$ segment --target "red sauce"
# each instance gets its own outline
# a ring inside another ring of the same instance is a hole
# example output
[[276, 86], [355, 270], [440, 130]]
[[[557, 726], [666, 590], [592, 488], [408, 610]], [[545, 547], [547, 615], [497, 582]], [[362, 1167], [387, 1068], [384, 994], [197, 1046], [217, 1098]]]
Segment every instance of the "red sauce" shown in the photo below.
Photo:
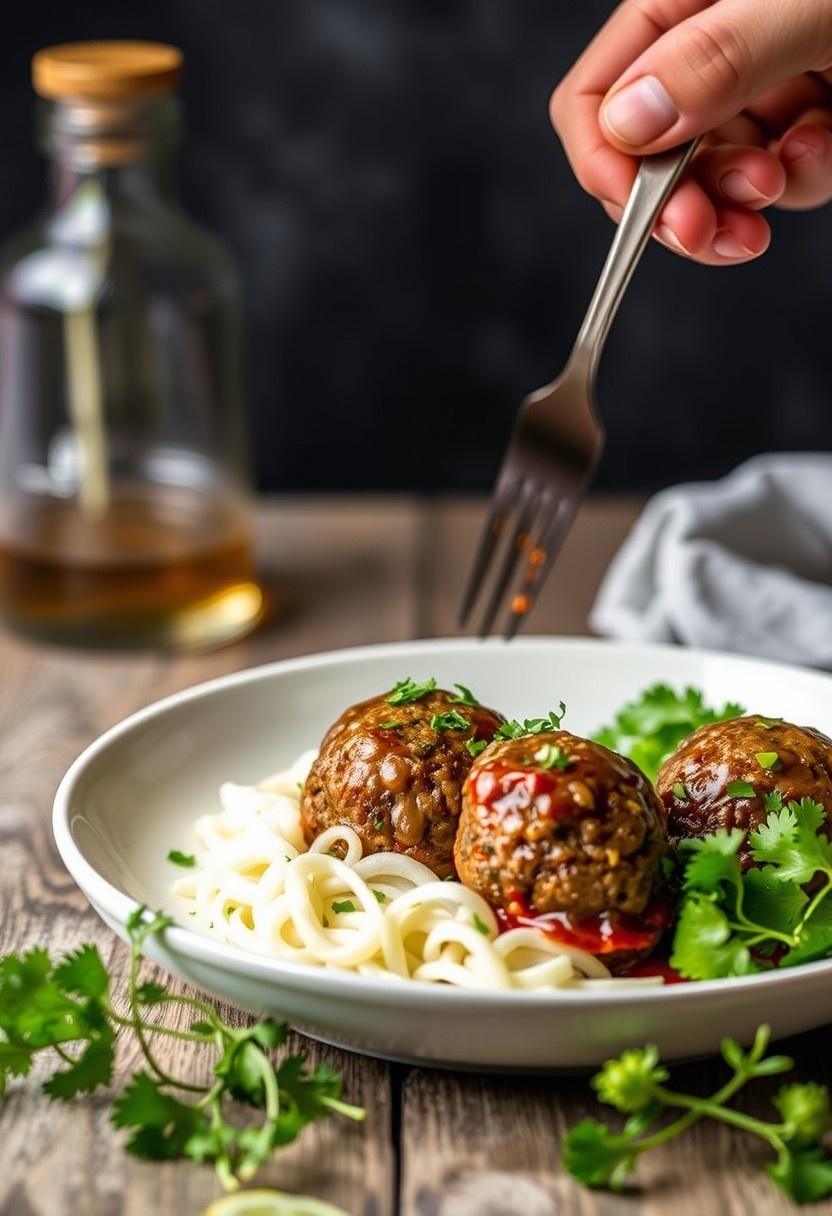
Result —
[[537, 768], [521, 769], [495, 761], [480, 767], [470, 778], [472, 801], [483, 808], [490, 809], [503, 802], [508, 810], [514, 805], [525, 808], [535, 801], [538, 814], [547, 815], [553, 818], [576, 811], [575, 803], [564, 786], [561, 773], [555, 776], [553, 772]]
[[626, 977], [644, 978], [657, 976], [661, 977], [666, 985], [685, 983], [689, 982], [686, 978], [681, 976], [670, 964], [667, 959], [660, 956], [638, 961], [626, 970]]
[[564, 912], [534, 914], [522, 896], [516, 895], [511, 898], [508, 910], [498, 909], [496, 913], [502, 932], [515, 927], [529, 927], [543, 933], [557, 943], [581, 949], [598, 956], [609, 955], [620, 951], [637, 952], [653, 949], [670, 922], [670, 908], [664, 899], [655, 899], [641, 917], [603, 914], [597, 917], [573, 920]]

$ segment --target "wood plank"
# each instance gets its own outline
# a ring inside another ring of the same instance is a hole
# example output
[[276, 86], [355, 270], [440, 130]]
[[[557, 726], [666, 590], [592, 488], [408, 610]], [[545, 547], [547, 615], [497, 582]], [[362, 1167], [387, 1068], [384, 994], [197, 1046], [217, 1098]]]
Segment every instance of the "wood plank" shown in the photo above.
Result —
[[[3, 863], [0, 869], [0, 952], [41, 943], [57, 953], [89, 940], [98, 943], [116, 978], [115, 991], [123, 990], [126, 951], [90, 911], [55, 854], [49, 822], [53, 791], [70, 761], [98, 733], [139, 706], [186, 685], [259, 662], [318, 649], [405, 637], [414, 630], [413, 579], [418, 514], [410, 502], [399, 500], [276, 501], [260, 514], [260, 548], [272, 582], [277, 587], [280, 611], [260, 632], [232, 647], [210, 654], [166, 658], [150, 655], [106, 655], [34, 646], [4, 635], [0, 637], [0, 821]], [[78, 1212], [139, 1216], [150, 1209], [194, 1215], [220, 1190], [210, 1169], [186, 1163], [147, 1165], [127, 1156], [108, 1120], [112, 1093], [65, 1104], [47, 1102], [32, 1079], [14, 1084], [0, 1108], [0, 1140], [5, 1169], [0, 1174], [0, 1211], [16, 1216], [57, 1216]], [[361, 1127], [336, 1118], [308, 1129], [296, 1145], [282, 1151], [261, 1175], [264, 1184], [319, 1195], [352, 1211], [391, 1216], [395, 1160], [391, 1150], [392, 1102], [387, 1066], [298, 1039], [314, 1060], [327, 1060], [345, 1076], [345, 1095], [366, 1107], [369, 1119]], [[158, 1053], [176, 1074], [192, 1075], [196, 1066], [190, 1045], [163, 1045]], [[134, 1055], [122, 1058], [120, 1075], [139, 1064]]]
[[[642, 500], [634, 496], [600, 495], [589, 499], [581, 508], [574, 525], [528, 624], [529, 633], [578, 635], [588, 633], [587, 617], [603, 573], [640, 512]], [[441, 499], [430, 503], [422, 523], [420, 581], [427, 591], [418, 623], [419, 636], [441, 636], [457, 633], [456, 613], [485, 511], [485, 501], [480, 498]]]

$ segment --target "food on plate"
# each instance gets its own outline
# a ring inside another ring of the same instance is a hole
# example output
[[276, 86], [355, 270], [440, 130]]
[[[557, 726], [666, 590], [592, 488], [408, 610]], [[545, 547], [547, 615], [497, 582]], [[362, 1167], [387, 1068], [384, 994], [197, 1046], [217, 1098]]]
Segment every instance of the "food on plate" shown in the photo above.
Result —
[[454, 853], [461, 882], [480, 893], [510, 924], [531, 924], [557, 940], [580, 946], [601, 957], [615, 971], [654, 948], [667, 922], [655, 902], [660, 880], [660, 864], [667, 845], [663, 808], [649, 782], [632, 762], [594, 742], [561, 730], [549, 731], [496, 742], [476, 758], [464, 786], [463, 807]]
[[679, 692], [665, 683], [656, 683], [644, 690], [639, 696], [622, 707], [609, 725], [595, 732], [594, 739], [612, 750], [629, 757], [651, 781], [655, 781], [660, 766], [680, 742], [691, 735], [699, 726], [741, 716], [746, 710], [737, 702], [727, 702], [719, 709], [706, 704], [703, 691], [689, 686]]
[[501, 715], [478, 704], [470, 691], [461, 686], [455, 694], [435, 687], [434, 679], [420, 684], [404, 679], [392, 690], [348, 708], [327, 732], [303, 789], [302, 820], [305, 839], [309, 844], [332, 825], [349, 825], [359, 837], [365, 854], [394, 850], [427, 866], [441, 879], [454, 873], [453, 846], [461, 803], [461, 787], [479, 743], [489, 743], [503, 720]]
[[[704, 836], [721, 828], [751, 832], [764, 823], [771, 810], [789, 802], [806, 798], [832, 809], [832, 741], [818, 730], [759, 715], [749, 715], [703, 726], [683, 741], [663, 764], [658, 774], [657, 789], [666, 809], [671, 844], [675, 846], [684, 838]], [[744, 867], [753, 864], [749, 839], [744, 840], [739, 853]], [[832, 835], [832, 823], [823, 829]]]
[[548, 989], [609, 981], [609, 968], [587, 951], [560, 944], [527, 926], [503, 933], [493, 910], [480, 894], [453, 880], [441, 880], [433, 870], [401, 852], [364, 853], [361, 838], [350, 825], [334, 824], [307, 846], [301, 826], [299, 789], [315, 755], [307, 752], [291, 768], [252, 787], [227, 784], [220, 789], [221, 813], [203, 816], [195, 825], [200, 863], [173, 885], [183, 902], [193, 926], [236, 945], [291, 962], [331, 967], [400, 980], [412, 979], [477, 989]]
[[[226, 783], [220, 790], [221, 813], [204, 815], [195, 825], [197, 852], [172, 847], [167, 858], [185, 872], [174, 886], [197, 927], [236, 945], [290, 961], [392, 978], [488, 989], [542, 989], [725, 978], [832, 956], [832, 742], [818, 731], [760, 715], [724, 717], [740, 705], [710, 708], [699, 691], [655, 685], [625, 707], [602, 735], [614, 735], [629, 757], [561, 728], [565, 707], [542, 718], [508, 721], [459, 684], [455, 694], [407, 678], [388, 693], [349, 708], [326, 734], [319, 753], [307, 752], [291, 768], [250, 787]], [[655, 765], [673, 739], [678, 745], [661, 766], [657, 790], [633, 758]]]

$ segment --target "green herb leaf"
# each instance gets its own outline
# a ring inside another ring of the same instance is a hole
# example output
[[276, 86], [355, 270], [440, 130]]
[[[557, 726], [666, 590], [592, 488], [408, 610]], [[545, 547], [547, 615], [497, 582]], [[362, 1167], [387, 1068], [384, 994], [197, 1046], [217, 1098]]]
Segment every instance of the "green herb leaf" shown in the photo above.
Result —
[[454, 730], [468, 730], [472, 723], [457, 711], [452, 710], [439, 714], [433, 714], [430, 720], [430, 725], [432, 729], [438, 732], [442, 732]]
[[104, 997], [109, 990], [109, 977], [97, 947], [93, 945], [85, 945], [65, 956], [61, 963], [53, 971], [54, 981], [62, 992], [92, 998]]
[[600, 1099], [623, 1113], [631, 1114], [641, 1111], [654, 1100], [654, 1086], [664, 1082], [669, 1075], [666, 1069], [659, 1064], [659, 1056], [657, 1047], [651, 1044], [643, 1048], [625, 1051], [618, 1058], [607, 1061], [593, 1078], [591, 1083]]
[[511, 740], [546, 732], [558, 730], [566, 711], [565, 703], [561, 700], [558, 711], [552, 710], [546, 718], [540, 718], [526, 719], [521, 722], [517, 720], [513, 720], [502, 723], [495, 732], [494, 739], [506, 739]]
[[373, 894], [376, 899], [378, 903], [382, 904], [388, 901], [388, 896], [383, 892], [377, 889], [373, 889]]
[[733, 798], [751, 798], [756, 797], [756, 789], [752, 784], [744, 780], [735, 780], [728, 783], [726, 790], [727, 796]]
[[774, 790], [763, 794], [763, 801], [766, 812], [778, 811], [782, 808], [784, 799], [780, 790]]
[[489, 743], [486, 740], [470, 739], [465, 742], [466, 748], [470, 755], [475, 758], [485, 750]]
[[747, 947], [741, 939], [733, 934], [728, 918], [713, 896], [693, 891], [685, 897], [682, 903], [675, 932], [670, 963], [686, 979], [711, 979], [745, 975], [756, 970]]
[[459, 695], [455, 696], [451, 696], [450, 700], [455, 703], [470, 707], [475, 707], [479, 705], [479, 701], [467, 687], [455, 682], [454, 687], [459, 690]]
[[774, 771], [782, 768], [782, 764], [779, 755], [776, 751], [768, 751], [766, 752], [759, 752], [755, 754], [755, 758], [762, 768], [769, 771]]
[[403, 721], [389, 720], [391, 721], [386, 721], [379, 724], [379, 729], [386, 730], [396, 730], [400, 729], [405, 725]]
[[788, 1126], [787, 1139], [797, 1145], [804, 1146], [819, 1142], [832, 1123], [829, 1092], [825, 1085], [809, 1082], [782, 1086], [772, 1101], [784, 1121]]
[[680, 742], [701, 726], [743, 715], [744, 709], [740, 704], [728, 702], [719, 709], [706, 706], [702, 691], [689, 687], [680, 693], [664, 683], [658, 683], [646, 689], [639, 698], [625, 705], [610, 725], [599, 730], [594, 736], [597, 742], [628, 757], [641, 768], [651, 781], [655, 781], [660, 766]]
[[561, 746], [546, 743], [542, 745], [534, 754], [534, 761], [542, 768], [548, 770], [554, 769], [567, 770], [574, 762], [566, 753]]
[[186, 854], [177, 849], [171, 849], [166, 856], [168, 861], [179, 866], [188, 868], [196, 866], [196, 857], [192, 854]]
[[414, 682], [410, 677], [406, 678], [396, 683], [387, 701], [389, 705], [400, 705], [416, 701], [425, 696], [436, 688], [436, 680], [432, 677], [422, 683]]
[[769, 717], [765, 718], [760, 718], [756, 719], [756, 725], [761, 728], [766, 730], [770, 730], [776, 725], [783, 722], [784, 718], [773, 718]]
[[342, 901], [332, 901], [332, 910], [335, 914], [346, 913], [351, 913], [356, 911], [356, 907], [352, 900], [347, 899]]
[[767, 1173], [787, 1195], [799, 1204], [816, 1202], [832, 1193], [832, 1161], [825, 1154], [820, 1146], [812, 1148], [786, 1152], [778, 1162], [767, 1166]]
[[601, 1122], [591, 1119], [584, 1119], [569, 1130], [564, 1142], [563, 1163], [566, 1169], [577, 1181], [594, 1188], [612, 1185], [614, 1177], [619, 1186], [623, 1179], [634, 1167], [636, 1158], [626, 1136], [615, 1134]]
[[686, 785], [681, 782], [677, 782], [672, 786], [672, 791], [676, 799], [683, 802], [689, 800], [689, 794]]
[[490, 936], [490, 931], [489, 927], [479, 916], [475, 911], [473, 914], [473, 923], [478, 932], [485, 936]]

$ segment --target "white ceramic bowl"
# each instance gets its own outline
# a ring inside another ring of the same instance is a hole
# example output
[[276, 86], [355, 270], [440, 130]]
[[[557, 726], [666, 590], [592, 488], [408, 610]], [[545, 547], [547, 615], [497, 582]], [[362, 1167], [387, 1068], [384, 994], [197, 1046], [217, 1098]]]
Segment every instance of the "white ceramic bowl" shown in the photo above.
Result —
[[[192, 851], [191, 825], [198, 815], [217, 808], [217, 788], [222, 781], [252, 782], [294, 760], [304, 749], [317, 746], [325, 729], [347, 705], [387, 688], [400, 678], [436, 676], [441, 686], [461, 682], [510, 716], [534, 716], [566, 700], [568, 729], [588, 734], [654, 680], [701, 687], [710, 703], [739, 699], [749, 710], [832, 731], [832, 678], [818, 673], [744, 658], [668, 647], [612, 644], [585, 639], [529, 639], [510, 644], [447, 640], [369, 647], [280, 662], [215, 680], [149, 706], [106, 733], [80, 756], [64, 778], [55, 800], [54, 833], [62, 859], [100, 916], [119, 935], [137, 901], [178, 913], [169, 889], [178, 872], [165, 859], [170, 847]], [[484, 993], [345, 974], [263, 958], [223, 944], [177, 924], [149, 946], [149, 953], [166, 969], [235, 1004], [283, 1018], [310, 1035], [371, 1054], [444, 1066], [526, 1070], [591, 1066], [629, 1046], [655, 1041], [667, 1060], [714, 1052], [725, 1033], [747, 1042], [764, 1019], [778, 1037], [815, 1027], [832, 1017], [832, 960], [740, 979], [614, 992]]]

